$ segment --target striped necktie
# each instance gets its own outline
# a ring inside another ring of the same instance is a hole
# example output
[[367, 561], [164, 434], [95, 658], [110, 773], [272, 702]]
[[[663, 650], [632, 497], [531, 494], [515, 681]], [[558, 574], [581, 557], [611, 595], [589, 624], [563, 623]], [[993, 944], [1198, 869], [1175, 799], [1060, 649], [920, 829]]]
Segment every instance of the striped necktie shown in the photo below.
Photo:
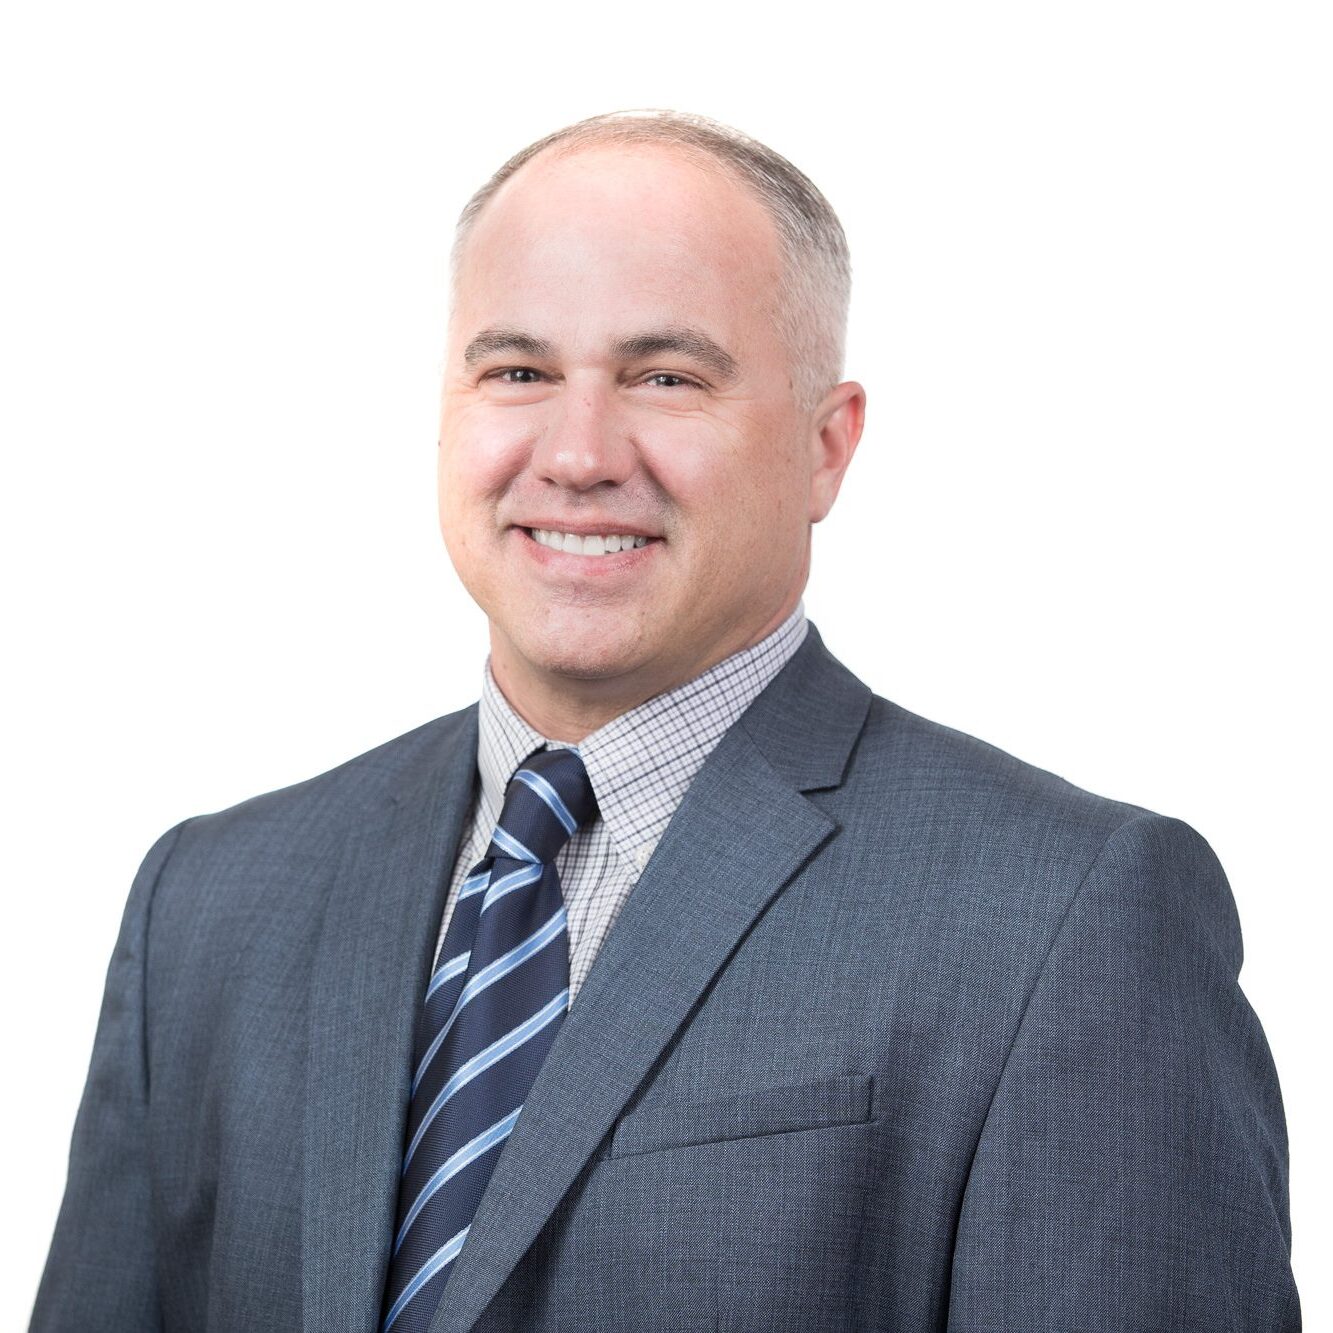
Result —
[[596, 815], [596, 801], [578, 751], [564, 748], [534, 752], [516, 771], [508, 784], [499, 821], [485, 855], [462, 884], [419, 1018], [395, 1233], [384, 1298], [382, 1333], [425, 1333], [500, 1153], [561, 1024], [569, 999], [569, 950], [565, 907], [554, 859], [576, 829]]

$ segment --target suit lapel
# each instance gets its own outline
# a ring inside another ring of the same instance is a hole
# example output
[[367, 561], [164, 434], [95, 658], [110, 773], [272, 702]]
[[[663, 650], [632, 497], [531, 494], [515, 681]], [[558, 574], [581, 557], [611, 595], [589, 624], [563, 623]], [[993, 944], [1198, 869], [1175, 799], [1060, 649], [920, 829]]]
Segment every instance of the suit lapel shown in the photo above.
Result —
[[307, 1333], [362, 1333], [377, 1325], [390, 1238], [393, 1233], [414, 1025], [472, 789], [476, 760], [476, 706], [446, 719], [427, 756], [401, 775], [393, 797], [351, 827], [329, 898], [312, 982], [306, 1107], [303, 1237], [304, 1322]]
[[450, 1278], [430, 1333], [465, 1333], [480, 1317], [756, 916], [835, 831], [835, 824], [800, 793], [838, 784], [866, 715], [871, 693], [827, 653], [812, 625], [804, 644], [713, 752], [697, 776], [624, 907], [561, 1028], [502, 1153]]

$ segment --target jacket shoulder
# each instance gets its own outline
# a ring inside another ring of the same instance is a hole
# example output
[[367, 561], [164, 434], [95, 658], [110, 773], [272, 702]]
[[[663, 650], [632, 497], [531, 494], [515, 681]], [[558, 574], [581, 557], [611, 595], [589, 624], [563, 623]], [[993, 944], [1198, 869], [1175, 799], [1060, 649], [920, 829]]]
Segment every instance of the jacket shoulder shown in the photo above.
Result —
[[848, 777], [863, 798], [922, 819], [932, 816], [948, 825], [986, 826], [994, 839], [1052, 842], [1068, 839], [1102, 841], [1118, 827], [1141, 816], [1156, 814], [1142, 805], [1092, 792], [978, 737], [920, 715], [876, 694], [872, 696], [863, 731], [851, 762]]
[[928, 917], [983, 930], [991, 944], [1008, 938], [1024, 970], [1023, 992], [1076, 904], [1106, 932], [1116, 929], [1122, 940], [1183, 939], [1191, 929], [1207, 937], [1234, 977], [1242, 956], [1238, 916], [1225, 874], [1208, 840], [1185, 821], [1131, 802], [1094, 793], [981, 739], [920, 716], [876, 695], [849, 769], [838, 816], [861, 864], [880, 867], [895, 892], [921, 904]]
[[260, 839], [267, 833], [279, 833], [289, 847], [341, 835], [349, 822], [381, 810], [401, 787], [454, 757], [475, 756], [477, 706], [473, 704], [455, 712], [435, 718], [311, 777], [256, 795], [219, 810], [195, 815], [180, 824], [182, 845]]

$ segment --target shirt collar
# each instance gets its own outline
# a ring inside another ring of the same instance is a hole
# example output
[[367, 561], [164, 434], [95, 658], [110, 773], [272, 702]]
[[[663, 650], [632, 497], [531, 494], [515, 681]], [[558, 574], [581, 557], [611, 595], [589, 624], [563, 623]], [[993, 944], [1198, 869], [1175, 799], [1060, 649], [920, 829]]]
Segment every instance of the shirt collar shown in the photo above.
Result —
[[[584, 760], [603, 821], [619, 853], [638, 871], [645, 865], [697, 771], [727, 731], [800, 646], [808, 630], [802, 601], [787, 619], [760, 642], [721, 661], [693, 679], [614, 718], [574, 747]], [[515, 712], [494, 680], [487, 657], [479, 709], [478, 759], [481, 808], [488, 825], [498, 821], [507, 784], [520, 763], [535, 750], [563, 746], [539, 734]]]

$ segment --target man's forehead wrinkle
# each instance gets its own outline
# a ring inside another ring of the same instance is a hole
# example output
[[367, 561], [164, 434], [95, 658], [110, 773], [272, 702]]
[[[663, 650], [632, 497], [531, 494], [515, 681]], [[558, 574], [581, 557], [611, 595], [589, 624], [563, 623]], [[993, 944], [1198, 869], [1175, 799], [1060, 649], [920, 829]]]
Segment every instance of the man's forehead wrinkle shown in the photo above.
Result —
[[499, 328], [484, 330], [470, 340], [463, 354], [464, 365], [471, 367], [490, 355], [502, 352], [514, 352], [536, 357], [549, 357], [554, 349], [549, 341], [520, 330]]

